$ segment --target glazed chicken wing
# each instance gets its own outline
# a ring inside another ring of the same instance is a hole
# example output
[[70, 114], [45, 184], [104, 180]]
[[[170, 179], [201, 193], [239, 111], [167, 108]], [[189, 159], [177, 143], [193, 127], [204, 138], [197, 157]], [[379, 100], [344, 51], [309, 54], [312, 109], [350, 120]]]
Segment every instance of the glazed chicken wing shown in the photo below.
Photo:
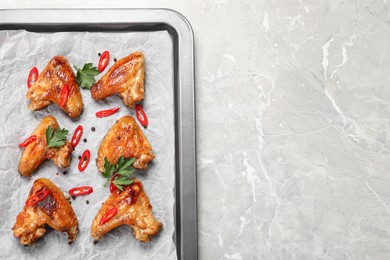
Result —
[[34, 111], [43, 109], [53, 102], [59, 106], [61, 101], [61, 91], [64, 85], [68, 85], [69, 89], [69, 94], [66, 103], [62, 108], [71, 118], [75, 118], [79, 116], [83, 108], [83, 103], [79, 87], [76, 81], [74, 73], [69, 63], [65, 57], [61, 56], [56, 56], [52, 58], [44, 69], [40, 74], [37, 79], [28, 91], [26, 96], [31, 102], [29, 105], [29, 109]]
[[32, 134], [36, 136], [36, 140], [27, 145], [24, 151], [20, 160], [18, 170], [21, 175], [26, 176], [31, 176], [32, 172], [44, 161], [47, 159], [51, 159], [58, 167], [62, 168], [66, 168], [70, 166], [71, 155], [73, 148], [71, 144], [67, 141], [62, 147], [56, 148], [51, 148], [47, 149], [47, 146], [45, 132], [48, 127], [51, 126], [53, 130], [59, 128], [57, 121], [53, 116], [48, 116], [43, 118], [37, 127]]
[[134, 103], [144, 99], [144, 55], [140, 52], [135, 52], [117, 61], [99, 81], [92, 86], [91, 91], [92, 97], [96, 100], [102, 100], [114, 94], [119, 94], [127, 107], [132, 108]]
[[66, 232], [68, 236], [68, 243], [72, 243], [76, 239], [78, 232], [78, 220], [68, 200], [64, 197], [63, 193], [54, 183], [47, 179], [42, 178], [35, 181], [31, 189], [27, 200], [22, 212], [19, 213], [16, 218], [16, 222], [12, 229], [15, 237], [20, 239], [20, 243], [24, 245], [32, 245], [37, 239], [45, 234], [45, 224], [61, 232]]
[[[150, 242], [151, 238], [156, 235], [163, 225], [160, 222], [156, 220], [152, 212], [152, 207], [140, 181], [135, 179], [133, 183], [125, 188], [123, 192], [119, 190], [114, 191], [103, 204], [102, 207], [96, 216], [93, 221], [91, 234], [94, 240], [98, 240], [111, 230], [122, 225], [130, 225], [133, 229], [135, 238], [144, 242]], [[108, 215], [114, 216], [111, 219]]]
[[113, 125], [104, 138], [98, 150], [97, 166], [100, 172], [104, 172], [104, 162], [106, 157], [110, 163], [115, 164], [122, 155], [125, 158], [137, 158], [133, 165], [135, 167], [139, 169], [146, 169], [148, 163], [155, 157], [151, 150], [151, 147], [147, 139], [138, 125], [131, 116], [124, 116]]

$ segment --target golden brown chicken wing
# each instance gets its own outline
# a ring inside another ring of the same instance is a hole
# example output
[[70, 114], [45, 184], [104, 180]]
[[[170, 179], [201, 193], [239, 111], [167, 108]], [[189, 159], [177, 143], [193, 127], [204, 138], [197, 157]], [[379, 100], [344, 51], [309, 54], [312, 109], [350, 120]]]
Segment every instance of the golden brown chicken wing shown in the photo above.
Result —
[[138, 125], [131, 116], [124, 116], [113, 125], [104, 138], [98, 150], [97, 166], [100, 172], [104, 172], [104, 159], [107, 158], [111, 164], [115, 164], [122, 155], [125, 158], [137, 158], [133, 165], [135, 167], [141, 169], [146, 169], [148, 163], [155, 157], [151, 150], [151, 147], [147, 139]]
[[31, 102], [29, 105], [29, 109], [34, 111], [42, 109], [46, 107], [52, 102], [60, 106], [61, 100], [61, 92], [64, 85], [68, 85], [69, 89], [68, 99], [62, 108], [71, 118], [75, 118], [79, 116], [83, 108], [83, 103], [79, 87], [75, 79], [74, 73], [69, 63], [65, 57], [61, 56], [56, 56], [52, 58], [44, 69], [40, 74], [37, 80], [28, 91], [26, 96]]
[[24, 151], [20, 160], [18, 170], [21, 175], [26, 176], [31, 176], [32, 172], [44, 161], [47, 159], [51, 159], [57, 166], [61, 168], [65, 168], [69, 167], [71, 159], [71, 154], [73, 150], [72, 146], [69, 142], [65, 142], [63, 146], [58, 148], [54, 147], [47, 149], [46, 137], [45, 133], [47, 128], [51, 126], [53, 130], [59, 128], [57, 120], [52, 116], [48, 116], [43, 118], [37, 127], [32, 134], [36, 136], [36, 140], [27, 145]]
[[119, 94], [127, 107], [132, 108], [134, 103], [144, 99], [144, 55], [140, 52], [135, 52], [116, 62], [100, 80], [92, 86], [91, 91], [92, 97], [97, 100], [102, 100], [114, 94]]
[[24, 206], [23, 211], [18, 214], [16, 218], [16, 222], [12, 229], [14, 234], [15, 238], [20, 238], [20, 243], [24, 245], [30, 245], [36, 241], [37, 239], [45, 234], [45, 224], [61, 232], [66, 232], [68, 236], [68, 243], [72, 243], [76, 239], [78, 232], [78, 220], [68, 200], [64, 197], [63, 193], [54, 183], [47, 179], [42, 178], [35, 181], [30, 191], [29, 196]]
[[145, 192], [142, 184], [139, 180], [135, 179], [133, 184], [126, 187], [123, 192], [119, 190], [114, 191], [103, 204], [102, 207], [94, 219], [92, 224], [91, 233], [93, 239], [98, 240], [111, 230], [122, 225], [130, 225], [133, 229], [135, 238], [144, 242], [150, 242], [151, 238], [156, 235], [163, 225], [160, 222], [156, 220], [152, 212], [152, 207]]

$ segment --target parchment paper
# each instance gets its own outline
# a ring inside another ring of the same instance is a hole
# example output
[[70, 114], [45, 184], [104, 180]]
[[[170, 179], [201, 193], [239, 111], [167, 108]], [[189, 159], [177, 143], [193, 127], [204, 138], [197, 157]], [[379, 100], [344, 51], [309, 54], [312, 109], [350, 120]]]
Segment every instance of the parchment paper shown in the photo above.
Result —
[[[41, 34], [20, 31], [0, 31], [0, 102], [1, 106], [0, 123], [0, 191], [1, 259], [163, 259], [176, 259], [176, 249], [172, 238], [174, 230], [174, 153], [173, 69], [172, 42], [168, 32], [98, 33], [78, 32]], [[96, 67], [99, 59], [98, 53], [109, 49], [111, 56], [108, 66], [114, 65], [113, 58], [119, 59], [135, 51], [143, 51], [146, 60], [145, 98], [143, 105], [149, 119], [149, 127], [143, 130], [150, 142], [156, 157], [146, 171], [137, 171], [135, 176], [142, 181], [153, 208], [156, 218], [163, 223], [163, 228], [158, 236], [153, 239], [151, 243], [143, 243], [136, 240], [130, 227], [122, 226], [108, 233], [98, 244], [94, 245], [90, 234], [91, 223], [109, 193], [108, 187], [103, 187], [105, 180], [98, 171], [95, 162], [99, 145], [102, 139], [114, 122], [125, 115], [135, 116], [135, 112], [125, 107], [119, 97], [115, 96], [99, 102], [92, 100], [89, 90], [81, 90], [84, 103], [83, 114], [74, 122], [54, 104], [41, 111], [33, 112], [27, 108], [28, 101], [25, 97], [27, 90], [26, 80], [30, 69], [36, 65], [40, 73], [54, 55], [64, 55], [72, 65], [82, 67], [84, 63], [92, 62]], [[24, 247], [19, 244], [19, 240], [14, 238], [11, 228], [14, 224], [17, 215], [22, 209], [34, 180], [42, 177], [51, 179], [66, 195], [70, 188], [85, 185], [92, 185], [95, 191], [87, 196], [78, 197], [71, 202], [79, 222], [79, 236], [71, 246], [67, 244], [66, 234], [48, 228], [46, 233], [33, 247]], [[73, 153], [71, 165], [66, 175], [50, 161], [46, 161], [30, 178], [21, 177], [17, 170], [22, 151], [17, 145], [30, 135], [43, 117], [51, 114], [56, 117], [61, 127], [69, 130], [68, 141], [79, 123], [85, 128], [82, 139], [87, 138], [86, 143], [81, 140]], [[77, 170], [78, 156], [86, 149], [91, 149], [91, 161], [85, 172], [81, 173]], [[111, 117], [95, 118], [96, 111], [120, 106], [120, 111]], [[92, 132], [90, 127], [95, 127], [96, 131]]]

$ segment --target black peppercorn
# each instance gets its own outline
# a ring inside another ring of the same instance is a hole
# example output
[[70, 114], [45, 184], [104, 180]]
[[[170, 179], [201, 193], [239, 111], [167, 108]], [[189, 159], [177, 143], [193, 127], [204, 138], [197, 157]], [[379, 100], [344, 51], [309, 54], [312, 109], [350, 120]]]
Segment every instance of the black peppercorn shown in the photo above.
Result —
[[85, 142], [87, 142], [87, 139], [85, 138], [82, 140]]
[[92, 127], [91, 130], [94, 131], [96, 130], [95, 127]]

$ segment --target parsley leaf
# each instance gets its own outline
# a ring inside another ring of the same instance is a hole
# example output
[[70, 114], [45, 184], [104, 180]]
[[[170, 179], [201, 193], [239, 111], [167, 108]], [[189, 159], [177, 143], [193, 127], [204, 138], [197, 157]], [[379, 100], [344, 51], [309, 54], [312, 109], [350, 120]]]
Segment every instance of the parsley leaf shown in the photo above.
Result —
[[133, 183], [134, 182], [134, 178], [129, 179], [129, 178], [124, 177], [120, 177], [116, 179], [113, 182], [116, 187], [122, 192], [124, 187], [129, 185]]
[[[127, 160], [122, 162], [121, 164], [116, 164], [121, 166], [118, 166], [117, 173], [123, 175], [129, 173], [127, 172], [133, 173], [135, 169], [132, 167], [129, 169], [126, 168], [130, 167], [136, 160], [136, 158], [131, 158]], [[122, 156], [121, 158], [123, 158]]]
[[69, 131], [64, 128], [61, 130], [58, 128], [54, 130], [53, 129], [50, 125], [46, 130], [46, 133], [45, 131], [46, 138], [47, 148], [57, 147], [61, 147], [65, 145], [66, 141], [66, 137]]
[[104, 163], [104, 170], [103, 175], [107, 180], [105, 184], [105, 185], [109, 183], [116, 174], [120, 175], [116, 178], [111, 182], [121, 191], [123, 191], [123, 188], [133, 183], [134, 179], [132, 175], [133, 174], [135, 170], [132, 166], [132, 165], [136, 160], [136, 158], [125, 158], [122, 156], [118, 159], [116, 164], [111, 164], [107, 158], [105, 158]]
[[118, 173], [116, 174], [119, 174], [123, 176], [128, 176], [132, 174], [135, 170], [136, 169], [124, 169], [116, 172]]
[[98, 69], [95, 66], [94, 68], [92, 63], [86, 63], [88, 64], [84, 64], [83, 68], [81, 69], [76, 66], [73, 67], [77, 70], [76, 79], [76, 80], [80, 87], [84, 89], [90, 89], [95, 82], [96, 82], [95, 77], [96, 76], [100, 73]]
[[104, 170], [103, 175], [104, 177], [109, 179], [112, 174], [114, 173], [115, 169], [115, 165], [111, 164], [107, 158], [105, 156], [104, 162], [104, 166], [105, 172]]

